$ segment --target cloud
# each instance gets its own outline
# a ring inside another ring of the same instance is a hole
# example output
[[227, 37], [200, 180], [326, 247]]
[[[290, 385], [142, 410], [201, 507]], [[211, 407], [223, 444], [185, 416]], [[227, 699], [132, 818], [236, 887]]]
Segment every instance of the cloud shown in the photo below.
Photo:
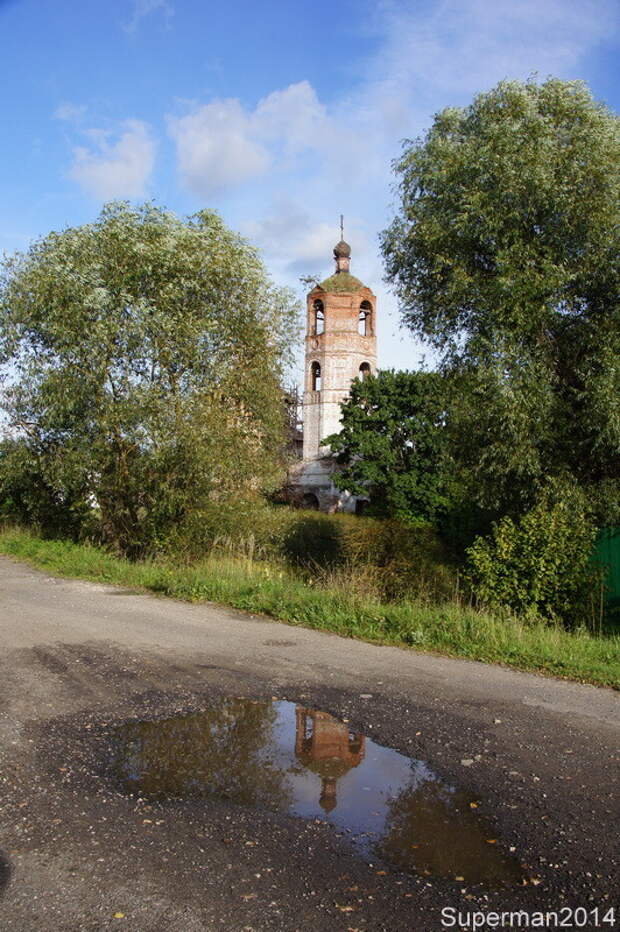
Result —
[[251, 117], [251, 121], [255, 132], [272, 143], [280, 141], [288, 152], [296, 153], [306, 148], [312, 148], [318, 145], [320, 132], [329, 128], [325, 107], [320, 102], [314, 89], [307, 80], [290, 85], [282, 90], [276, 90], [260, 101]]
[[183, 117], [168, 117], [169, 132], [176, 144], [179, 171], [182, 184], [199, 195], [210, 195], [243, 183], [262, 174], [270, 165], [270, 155], [263, 145], [255, 138], [251, 118], [237, 99], [225, 99], [214, 101]]
[[174, 7], [165, 0], [133, 0], [133, 7], [132, 16], [129, 22], [122, 27], [126, 32], [131, 33], [136, 31], [144, 18], [157, 11], [161, 11], [165, 17], [166, 23], [168, 23], [174, 14]]
[[56, 119], [72, 123], [77, 123], [83, 118], [86, 112], [87, 108], [81, 105], [76, 105], [66, 102], [62, 104], [54, 111], [53, 116]]
[[90, 130], [87, 134], [92, 141], [91, 148], [81, 146], [74, 148], [74, 159], [69, 174], [88, 194], [98, 199], [135, 198], [143, 196], [150, 175], [154, 164], [155, 146], [146, 123], [136, 120], [127, 120], [122, 125], [122, 129], [116, 142], [110, 142], [110, 132], [99, 130]]
[[416, 88], [423, 104], [435, 94], [469, 95], [488, 88], [502, 78], [524, 78], [533, 72], [539, 72], [543, 78], [550, 74], [562, 77], [574, 77], [573, 71], [583, 57], [607, 37], [617, 23], [617, 7], [614, 0], [441, 0], [430, 5], [408, 8], [391, 3], [385, 5], [383, 44], [372, 69], [378, 85], [410, 100], [411, 91]]
[[326, 113], [310, 83], [303, 81], [272, 93], [258, 102], [254, 110], [245, 109], [238, 99], [218, 99], [194, 109], [183, 117], [168, 117], [169, 132], [176, 145], [180, 177], [183, 185], [201, 196], [208, 196], [234, 188], [262, 175], [279, 160], [316, 147], [320, 129], [326, 124]]
[[[340, 238], [339, 215], [335, 212], [328, 217], [321, 218], [301, 200], [281, 196], [275, 198], [261, 220], [248, 220], [241, 224], [241, 232], [264, 251], [270, 265], [295, 281], [301, 276], [312, 275], [322, 279], [331, 273], [333, 262], [332, 249]], [[366, 233], [358, 218], [345, 218], [345, 238], [355, 243], [354, 262], [361, 267], [370, 261], [371, 247]]]

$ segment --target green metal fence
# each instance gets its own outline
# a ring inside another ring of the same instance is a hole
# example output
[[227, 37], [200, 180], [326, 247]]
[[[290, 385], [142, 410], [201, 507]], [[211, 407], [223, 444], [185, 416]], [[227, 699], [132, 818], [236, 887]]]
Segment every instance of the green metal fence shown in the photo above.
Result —
[[606, 607], [615, 614], [620, 611], [620, 527], [607, 527], [600, 530], [595, 547], [595, 558], [597, 562], [606, 568], [605, 586], [606, 590]]

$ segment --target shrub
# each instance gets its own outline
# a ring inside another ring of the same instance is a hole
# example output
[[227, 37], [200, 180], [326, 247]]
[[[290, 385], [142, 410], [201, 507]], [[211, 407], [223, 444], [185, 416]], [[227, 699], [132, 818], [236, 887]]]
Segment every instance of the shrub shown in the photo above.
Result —
[[231, 499], [209, 503], [191, 512], [166, 539], [164, 550], [188, 560], [199, 560], [212, 553], [217, 553], [258, 559], [279, 558], [282, 553], [282, 543], [291, 524], [299, 518], [299, 513], [284, 507], [274, 507], [265, 503], [264, 499]]
[[516, 521], [507, 516], [501, 519], [488, 538], [478, 538], [468, 550], [469, 578], [478, 601], [488, 607], [506, 606], [520, 615], [538, 615], [552, 620], [560, 619], [569, 624], [583, 623], [588, 616], [592, 617], [593, 596], [600, 581], [599, 575], [590, 562], [596, 530], [591, 519], [584, 494], [574, 485], [556, 482], [548, 488], [536, 506]]
[[444, 548], [435, 530], [428, 524], [415, 525], [395, 520], [386, 520], [343, 514], [330, 515], [270, 505], [258, 499], [218, 502], [195, 511], [170, 534], [165, 543], [166, 551], [189, 562], [199, 560], [212, 553], [281, 563], [314, 584], [332, 585], [372, 597], [393, 600], [412, 598], [443, 601], [455, 595], [456, 572], [447, 559]]
[[449, 565], [444, 548], [434, 528], [427, 523], [413, 524], [393, 519], [363, 518], [347, 514], [321, 515], [306, 513], [291, 525], [283, 544], [284, 555], [293, 565], [307, 569], [323, 578], [326, 571], [330, 573], [332, 582], [337, 578], [342, 584], [348, 579], [355, 589], [363, 588], [365, 592], [386, 599], [419, 598], [440, 601], [454, 596], [456, 581], [456, 571]]

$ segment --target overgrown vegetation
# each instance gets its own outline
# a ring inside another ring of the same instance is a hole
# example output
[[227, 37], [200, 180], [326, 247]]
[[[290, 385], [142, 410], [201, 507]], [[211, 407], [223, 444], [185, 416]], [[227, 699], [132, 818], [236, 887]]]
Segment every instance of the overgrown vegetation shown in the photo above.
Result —
[[591, 560], [595, 541], [595, 528], [588, 512], [586, 497], [577, 486], [554, 483], [536, 506], [516, 520], [506, 515], [496, 524], [489, 538], [478, 537], [468, 551], [469, 576], [479, 602], [490, 607], [506, 606], [522, 617], [532, 615], [562, 621], [568, 626], [583, 624], [587, 620], [590, 628], [596, 628], [597, 615], [602, 620], [603, 605], [601, 573]]
[[331, 631], [344, 636], [432, 651], [477, 660], [502, 663], [524, 669], [620, 688], [620, 637], [596, 637], [581, 628], [570, 634], [561, 626], [532, 618], [525, 620], [506, 612], [480, 612], [453, 598], [438, 604], [429, 599], [384, 601], [369, 594], [360, 583], [367, 569], [363, 566], [319, 570], [310, 577], [300, 574], [285, 563], [223, 555], [220, 541], [207, 559], [184, 566], [175, 558], [146, 562], [127, 561], [100, 548], [63, 541], [46, 540], [19, 529], [6, 529], [0, 533], [0, 551], [55, 574], [132, 587], [190, 601], [211, 601], [270, 616], [292, 624]]
[[138, 556], [157, 551], [200, 505], [277, 488], [283, 478], [284, 413], [280, 386], [283, 367], [296, 329], [297, 309], [288, 292], [273, 287], [254, 248], [228, 229], [216, 214], [205, 210], [186, 220], [148, 204], [135, 208], [123, 203], [108, 205], [94, 223], [51, 234], [5, 262], [0, 288], [0, 376], [7, 378], [2, 402], [8, 430], [0, 451], [0, 507], [5, 513], [77, 539], [95, 536], [125, 555]]

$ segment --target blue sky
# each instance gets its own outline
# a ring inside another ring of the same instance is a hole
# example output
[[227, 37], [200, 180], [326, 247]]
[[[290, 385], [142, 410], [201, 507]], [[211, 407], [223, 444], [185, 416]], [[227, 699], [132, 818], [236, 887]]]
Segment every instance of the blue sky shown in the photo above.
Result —
[[524, 78], [533, 73], [587, 81], [597, 98], [620, 110], [620, 4], [615, 0], [443, 0], [303, 2], [218, 0], [0, 0], [4, 128], [0, 159], [0, 250], [23, 249], [40, 234], [93, 220], [107, 199], [153, 200], [183, 215], [209, 206], [261, 248], [273, 278], [302, 292], [297, 278], [302, 274], [324, 276], [332, 271], [331, 249], [338, 238], [339, 213], [345, 214], [345, 234], [353, 249], [353, 269], [379, 296], [380, 366], [416, 367], [424, 348], [399, 328], [396, 302], [383, 282], [377, 235], [394, 213], [390, 161], [400, 153], [400, 140], [423, 133], [435, 112], [448, 105], [462, 105], [503, 78]]

